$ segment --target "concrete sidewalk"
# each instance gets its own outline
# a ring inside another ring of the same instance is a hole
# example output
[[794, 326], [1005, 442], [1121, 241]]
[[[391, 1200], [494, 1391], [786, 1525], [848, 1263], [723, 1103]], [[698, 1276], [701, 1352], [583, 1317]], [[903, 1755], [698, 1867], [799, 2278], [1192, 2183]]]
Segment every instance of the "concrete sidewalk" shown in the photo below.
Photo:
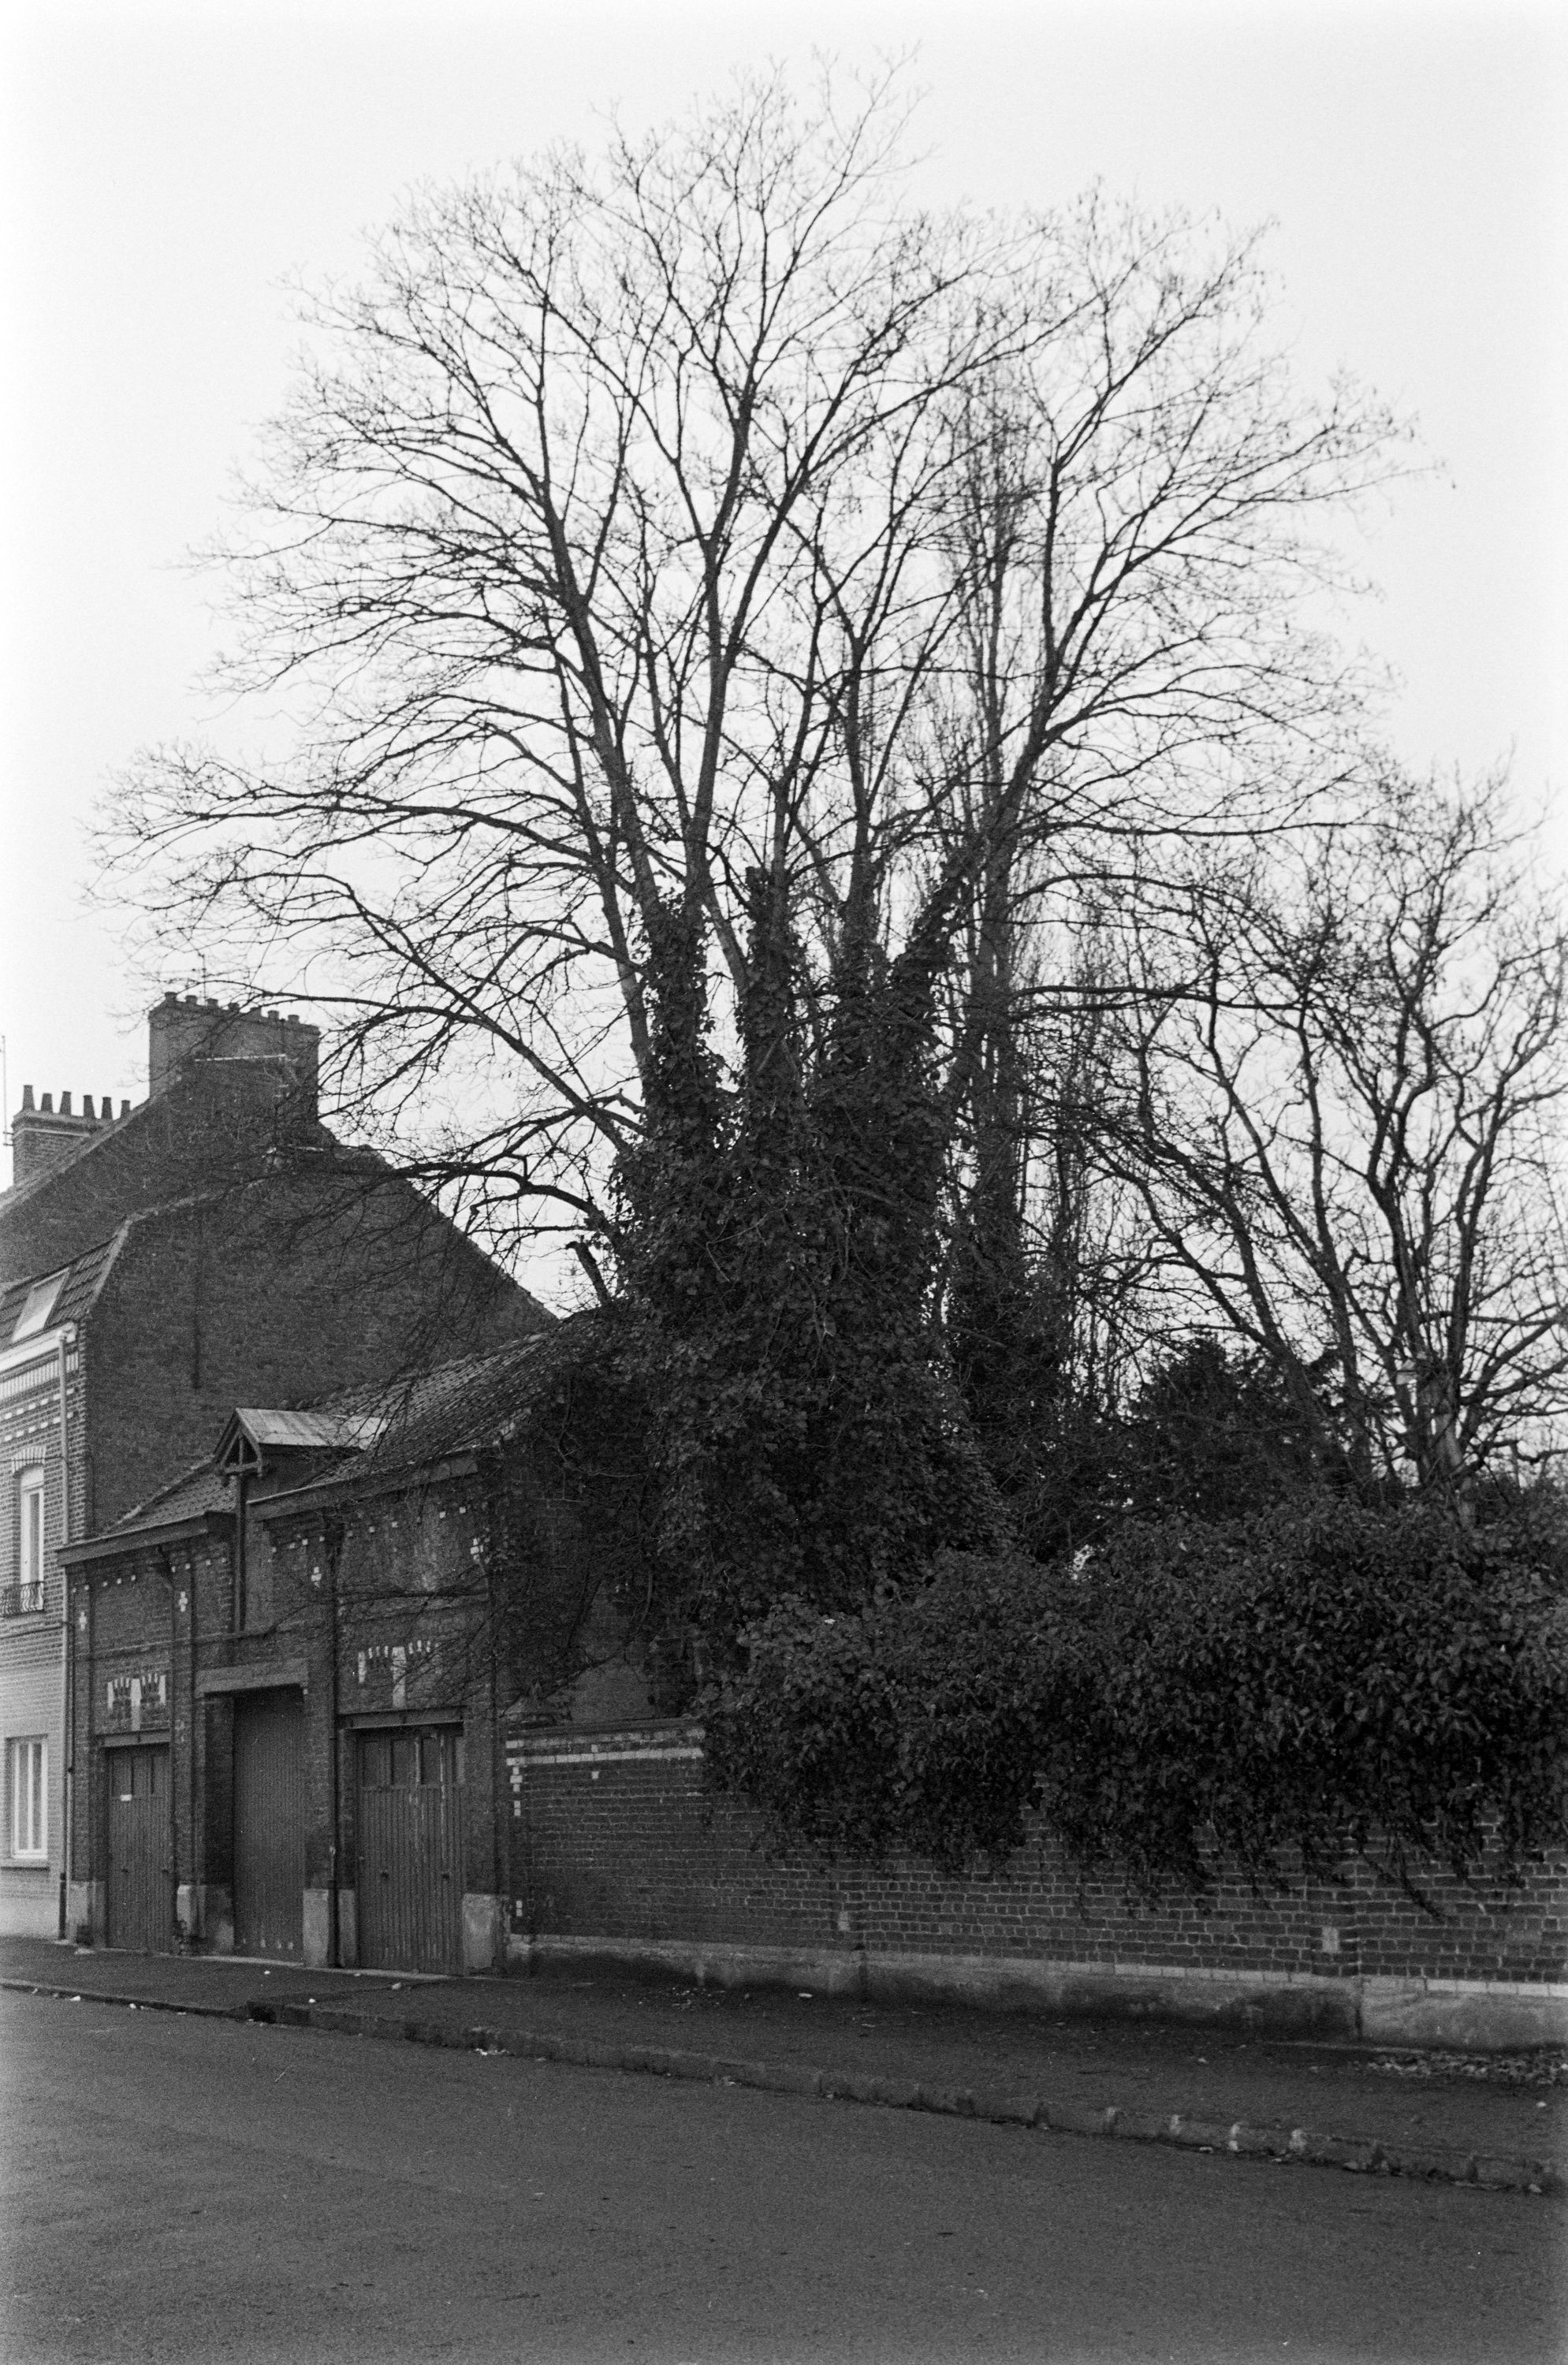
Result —
[[39, 1940], [0, 1939], [0, 1986], [62, 1996], [321, 2027], [353, 2034], [498, 2049], [602, 2068], [714, 2079], [838, 2100], [940, 2111], [1119, 2140], [1164, 2141], [1218, 2152], [1551, 2193], [1568, 2190], [1562, 2169], [1568, 2062], [1562, 2055], [1489, 2056], [1419, 2055], [1130, 2022], [1059, 2022], [942, 2005], [877, 2005], [816, 1995], [651, 1984], [611, 1974], [458, 1980], [297, 1968], [293, 1965], [84, 1951]]

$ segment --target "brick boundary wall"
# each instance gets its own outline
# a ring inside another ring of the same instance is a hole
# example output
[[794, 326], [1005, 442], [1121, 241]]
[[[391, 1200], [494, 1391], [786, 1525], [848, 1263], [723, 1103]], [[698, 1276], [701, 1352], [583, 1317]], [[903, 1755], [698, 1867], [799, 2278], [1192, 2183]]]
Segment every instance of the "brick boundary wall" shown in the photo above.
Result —
[[1346, 1866], [1340, 1881], [1294, 1882], [1282, 1894], [1255, 1895], [1244, 1879], [1219, 1877], [1209, 1899], [1135, 1906], [1113, 1880], [1081, 1880], [1047, 1833], [1036, 1832], [1004, 1873], [958, 1879], [913, 1857], [881, 1867], [823, 1866], [762, 1851], [758, 1818], [703, 1793], [700, 1728], [675, 1724], [610, 1732], [542, 1732], [508, 1742], [514, 1870], [510, 1959], [516, 1966], [596, 1956], [731, 1984], [776, 1980], [879, 1995], [966, 1996], [976, 2001], [1058, 2011], [1121, 2009], [1418, 2042], [1568, 2042], [1568, 1853], [1536, 1861], [1518, 1889], [1496, 1880], [1468, 1886], [1439, 1871], [1422, 1883], [1435, 1916], [1363, 1863]]

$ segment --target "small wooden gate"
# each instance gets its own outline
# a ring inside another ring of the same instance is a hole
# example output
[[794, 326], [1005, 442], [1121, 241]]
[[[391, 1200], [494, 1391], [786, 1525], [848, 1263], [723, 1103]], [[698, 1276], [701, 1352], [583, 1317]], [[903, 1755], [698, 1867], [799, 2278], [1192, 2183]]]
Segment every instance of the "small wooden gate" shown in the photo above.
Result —
[[302, 1957], [304, 1868], [303, 1701], [298, 1691], [278, 1690], [239, 1696], [234, 1708], [234, 1924], [237, 1954]]
[[364, 1733], [360, 1736], [357, 1840], [358, 1956], [363, 1967], [454, 1972], [461, 1967], [463, 1786], [461, 1731], [452, 1726]]
[[173, 1945], [174, 1903], [171, 1889], [169, 1806], [169, 1754], [166, 1746], [140, 1746], [106, 1750], [108, 1857], [106, 1892], [107, 1943], [112, 1947], [143, 1951], [169, 1951]]

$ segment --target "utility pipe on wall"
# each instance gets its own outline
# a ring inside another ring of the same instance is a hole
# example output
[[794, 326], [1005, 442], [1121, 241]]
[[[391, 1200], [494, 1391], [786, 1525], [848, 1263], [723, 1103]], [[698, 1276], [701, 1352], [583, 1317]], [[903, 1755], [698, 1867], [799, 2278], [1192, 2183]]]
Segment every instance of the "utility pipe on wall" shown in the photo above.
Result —
[[168, 1727], [167, 1777], [170, 1902], [171, 1912], [170, 1933], [177, 1947], [182, 1934], [178, 1911], [178, 1861], [175, 1765], [177, 1631], [177, 1599], [174, 1556], [171, 1552], [162, 1559], [162, 1572], [168, 1588], [169, 1618]]
[[[189, 1597], [186, 1635], [188, 1687], [187, 1742], [187, 1776], [188, 1834], [192, 1872], [189, 1938], [194, 1941], [204, 1930], [204, 1912], [197, 1903], [197, 1866], [205, 1861], [205, 1831], [200, 1850], [197, 1844], [197, 1781], [196, 1760], [197, 1740], [197, 1555], [193, 1546], [186, 1554]], [[171, 1788], [174, 1780], [174, 1669], [171, 1664]]]
[[231, 1630], [237, 1635], [244, 1631], [248, 1614], [246, 1599], [247, 1577], [247, 1541], [246, 1525], [248, 1473], [241, 1467], [234, 1473], [235, 1495], [235, 1532], [232, 1574]]
[[[63, 1941], [67, 1936], [67, 1896], [73, 1839], [74, 1772], [73, 1756], [73, 1700], [70, 1581], [67, 1570], [59, 1563], [62, 1589], [62, 1682], [61, 1729], [62, 1801], [57, 1936]], [[57, 1340], [57, 1372], [61, 1469], [60, 1546], [71, 1542], [71, 1485], [67, 1351], [77, 1337], [74, 1326], [65, 1326]]]
[[327, 1606], [330, 1675], [330, 1857], [329, 1960], [333, 1967], [342, 1967], [342, 1774], [341, 1758], [344, 1743], [340, 1727], [341, 1707], [339, 1576], [343, 1538], [342, 1523], [329, 1517], [324, 1525], [322, 1544], [328, 1589]]

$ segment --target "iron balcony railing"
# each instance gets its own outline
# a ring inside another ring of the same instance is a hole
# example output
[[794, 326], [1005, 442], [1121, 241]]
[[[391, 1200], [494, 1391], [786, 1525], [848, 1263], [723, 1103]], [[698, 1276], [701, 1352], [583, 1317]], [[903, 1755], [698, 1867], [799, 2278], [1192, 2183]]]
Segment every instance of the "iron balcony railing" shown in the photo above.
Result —
[[44, 1606], [43, 1582], [41, 1578], [27, 1583], [20, 1583], [5, 1587], [0, 1593], [0, 1617], [12, 1618], [28, 1614], [41, 1613]]

